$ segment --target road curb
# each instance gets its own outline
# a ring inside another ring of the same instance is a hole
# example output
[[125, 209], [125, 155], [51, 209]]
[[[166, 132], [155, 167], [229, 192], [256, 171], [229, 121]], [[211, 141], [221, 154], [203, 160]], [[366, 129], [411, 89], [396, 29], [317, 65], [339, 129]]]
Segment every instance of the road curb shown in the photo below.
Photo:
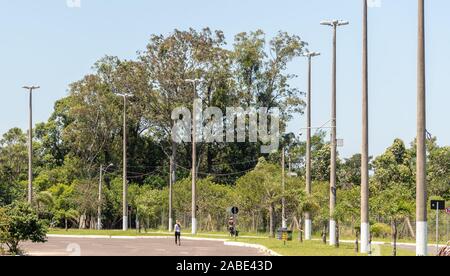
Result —
[[226, 246], [244, 247], [248, 248], [252, 248], [260, 250], [262, 252], [267, 254], [271, 256], [282, 256], [282, 255], [264, 246], [257, 244], [251, 244], [239, 242], [233, 242], [225, 241], [224, 244]]

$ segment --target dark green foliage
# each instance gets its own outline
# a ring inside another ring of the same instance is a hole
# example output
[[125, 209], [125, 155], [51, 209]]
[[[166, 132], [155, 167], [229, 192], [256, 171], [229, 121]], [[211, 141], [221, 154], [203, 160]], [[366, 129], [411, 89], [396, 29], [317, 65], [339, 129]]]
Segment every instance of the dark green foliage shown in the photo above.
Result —
[[0, 232], [1, 242], [4, 243], [12, 254], [22, 254], [19, 246], [20, 242], [26, 241], [30, 241], [34, 243], [42, 243], [46, 242], [47, 225], [41, 219], [40, 221], [36, 213], [28, 204], [21, 202], [17, 202], [7, 206], [0, 211], [0, 221], [2, 224], [0, 227]]

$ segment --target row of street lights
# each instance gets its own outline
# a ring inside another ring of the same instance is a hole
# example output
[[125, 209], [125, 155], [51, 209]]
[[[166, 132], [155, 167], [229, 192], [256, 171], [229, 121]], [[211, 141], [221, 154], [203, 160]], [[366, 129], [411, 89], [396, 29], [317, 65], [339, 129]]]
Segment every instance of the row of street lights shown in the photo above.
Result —
[[[425, 65], [425, 0], [418, 0], [418, 22], [418, 40], [417, 117], [417, 157], [416, 204], [417, 208], [416, 221], [416, 255], [425, 257], [428, 253], [427, 226], [427, 211], [426, 204], [427, 200], [426, 177], [426, 88]], [[369, 199], [369, 106], [368, 102], [369, 96], [368, 63], [368, 0], [363, 0], [363, 56], [362, 73], [363, 77], [362, 84], [362, 137], [361, 160], [361, 253], [369, 253], [370, 249]], [[330, 196], [330, 219], [329, 223], [330, 245], [337, 245], [337, 227], [333, 215], [336, 205], [336, 176], [337, 142], [336, 84], [337, 38], [337, 28], [350, 24], [346, 21], [335, 20], [331, 21], [322, 21], [321, 25], [333, 27], [332, 97], [331, 132]], [[307, 195], [311, 195], [311, 58], [321, 54], [314, 52], [305, 54], [309, 61], [308, 66], [307, 121], [306, 172], [306, 189]], [[305, 212], [305, 238], [310, 241], [312, 228], [310, 214]]]
[[[426, 204], [427, 200], [426, 183], [426, 89], [425, 66], [425, 0], [418, 0], [419, 7], [418, 46], [417, 111], [417, 155], [416, 204], [417, 208], [416, 221], [416, 254], [422, 256], [427, 255], [427, 211]], [[370, 236], [369, 213], [369, 172], [368, 168], [369, 154], [369, 121], [368, 112], [369, 108], [368, 101], [369, 92], [368, 77], [368, 0], [363, 0], [363, 55], [362, 124], [361, 181], [361, 253], [368, 253]], [[330, 245], [335, 245], [337, 241], [336, 222], [332, 217], [336, 206], [336, 170], [337, 148], [337, 106], [336, 102], [337, 90], [337, 27], [349, 25], [348, 21], [334, 20], [321, 22], [321, 25], [333, 27], [333, 53], [332, 76], [331, 154], [330, 189]], [[307, 126], [306, 177], [306, 193], [311, 196], [311, 95], [312, 85], [311, 78], [312, 58], [320, 55], [319, 52], [306, 53], [308, 60]], [[124, 102], [123, 117], [123, 231], [128, 230], [127, 177], [127, 135], [126, 112], [127, 98], [132, 96], [128, 94], [116, 94], [122, 97]], [[32, 190], [33, 175], [32, 170], [33, 151], [32, 120], [32, 93], [41, 87], [37, 86], [24, 86], [29, 92], [29, 123], [28, 152], [29, 156], [28, 171], [28, 201], [31, 205], [33, 199]], [[192, 146], [192, 234], [197, 234], [196, 203], [196, 139], [195, 112], [193, 119]], [[307, 240], [311, 239], [312, 224], [310, 215], [307, 211], [305, 215], [305, 236]], [[195, 98], [197, 97], [197, 82], [202, 80], [194, 79], [185, 81], [194, 85]], [[98, 227], [101, 228], [101, 208], [99, 207]], [[172, 209], [169, 213], [169, 224], [172, 224]], [[100, 179], [99, 192], [99, 200], [101, 203], [101, 181]], [[171, 168], [171, 187], [174, 173]]]

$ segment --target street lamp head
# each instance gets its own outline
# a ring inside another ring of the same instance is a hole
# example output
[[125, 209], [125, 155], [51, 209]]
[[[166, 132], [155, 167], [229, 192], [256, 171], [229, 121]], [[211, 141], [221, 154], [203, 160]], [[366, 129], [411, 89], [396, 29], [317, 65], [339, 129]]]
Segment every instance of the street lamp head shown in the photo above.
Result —
[[322, 55], [319, 53], [321, 52], [311, 52], [307, 51], [302, 54], [305, 58], [306, 57], [310, 58]]
[[349, 21], [338, 21], [338, 26], [340, 26], [349, 25]]
[[326, 26], [333, 26], [333, 22], [331, 21], [321, 21], [320, 24]]
[[330, 20], [326, 21], [321, 21], [320, 24], [322, 25], [335, 27], [340, 26], [349, 25], [349, 22], [348, 21], [338, 20]]
[[33, 90], [40, 89], [40, 86], [24, 86], [21, 88], [29, 90]]

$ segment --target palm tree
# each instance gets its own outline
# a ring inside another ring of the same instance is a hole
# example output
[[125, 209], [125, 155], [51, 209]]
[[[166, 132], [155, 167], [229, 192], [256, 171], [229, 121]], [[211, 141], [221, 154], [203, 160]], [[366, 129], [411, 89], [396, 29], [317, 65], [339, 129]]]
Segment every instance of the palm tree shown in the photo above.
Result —
[[70, 221], [71, 220], [76, 222], [79, 216], [79, 214], [77, 210], [71, 209], [66, 210], [60, 209], [62, 210], [58, 210], [55, 217], [58, 219], [56, 220], [64, 220], [65, 230], [68, 231], [68, 221]]
[[44, 191], [37, 194], [35, 199], [37, 210], [38, 215], [41, 216], [42, 214], [42, 212], [41, 207], [45, 207], [48, 209], [54, 208], [53, 207], [55, 203], [53, 196], [50, 192]]

